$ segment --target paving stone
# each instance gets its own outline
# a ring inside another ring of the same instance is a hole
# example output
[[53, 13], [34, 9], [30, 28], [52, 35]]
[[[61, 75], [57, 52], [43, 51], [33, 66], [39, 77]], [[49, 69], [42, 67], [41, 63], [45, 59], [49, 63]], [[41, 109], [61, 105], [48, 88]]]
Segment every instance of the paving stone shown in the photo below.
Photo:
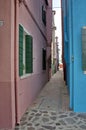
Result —
[[67, 115], [60, 115], [59, 118], [63, 118], [67, 117]]
[[26, 125], [31, 126], [32, 126], [32, 123], [29, 123]]
[[65, 113], [66, 112], [61, 111], [57, 114], [61, 115]]
[[19, 130], [27, 130], [27, 126], [21, 126]]
[[35, 126], [39, 126], [41, 124], [38, 123], [36, 124], [35, 125]]
[[83, 114], [78, 114], [78, 118], [79, 117], [83, 119], [86, 119], [86, 114], [85, 113]]
[[36, 114], [34, 113], [29, 114], [32, 116]]
[[68, 125], [65, 127], [70, 128], [72, 127]]
[[47, 117], [49, 116], [48, 112], [47, 114], [42, 115], [44, 116]]
[[56, 115], [56, 112], [51, 112], [51, 115]]
[[62, 126], [61, 128], [55, 130], [63, 130]]
[[67, 123], [68, 124], [74, 124], [76, 122], [71, 118], [65, 118], [65, 120]]
[[62, 125], [66, 125], [65, 121], [63, 120], [59, 120], [59, 123]]
[[25, 118], [23, 115], [23, 118], [19, 121], [24, 121], [28, 118], [25, 116]]
[[13, 130], [19, 130], [19, 127], [17, 127]]
[[42, 128], [43, 127], [50, 130], [55, 130], [56, 127], [50, 126], [44, 126], [43, 124]]
[[42, 120], [44, 122], [49, 122], [49, 119], [44, 117]]
[[80, 128], [84, 129], [85, 130], [86, 130], [86, 125], [81, 125]]
[[[68, 100], [64, 93], [68, 92], [67, 91], [65, 86], [64, 88], [64, 82], [62, 80], [62, 72], [58, 72], [58, 73], [54, 75], [50, 81], [44, 88], [42, 91], [42, 92], [38, 97], [37, 99], [30, 108], [28, 108], [21, 120], [20, 125], [15, 127], [15, 130], [86, 130], [86, 114], [75, 113], [69, 110], [68, 104]], [[39, 106], [40, 102], [42, 104]]]
[[75, 125], [75, 126], [72, 127], [77, 128], [79, 127]]
[[78, 125], [81, 125], [82, 123], [82, 121], [77, 122]]
[[61, 123], [57, 122], [56, 124], [57, 126], [61, 125]]
[[80, 129], [71, 128], [69, 128], [67, 129], [64, 130], [78, 130]]
[[39, 118], [38, 117], [34, 117], [32, 120], [32, 122], [34, 122], [38, 120]]
[[38, 130], [45, 130], [43, 128], [39, 128]]
[[36, 113], [38, 111], [36, 110], [31, 110]]
[[83, 122], [86, 123], [86, 119], [83, 119]]
[[39, 111], [43, 113], [48, 113], [48, 111]]
[[68, 114], [70, 115], [68, 116], [74, 117], [72, 116], [76, 116], [76, 113], [72, 112]]
[[36, 116], [41, 116], [41, 113], [37, 113], [37, 114], [34, 115]]
[[35, 128], [33, 127], [28, 127], [28, 129], [26, 130], [35, 130]]
[[50, 117], [50, 119], [55, 120], [56, 120], [56, 117]]
[[51, 125], [52, 124], [56, 124], [53, 122], [48, 123]]
[[29, 116], [28, 120], [31, 120], [33, 117], [34, 116]]
[[76, 116], [76, 117], [73, 118], [76, 120], [80, 119]]
[[22, 121], [20, 125], [22, 126], [27, 124], [27, 122], [26, 121]]
[[29, 112], [27, 109], [25, 113], [27, 115]]

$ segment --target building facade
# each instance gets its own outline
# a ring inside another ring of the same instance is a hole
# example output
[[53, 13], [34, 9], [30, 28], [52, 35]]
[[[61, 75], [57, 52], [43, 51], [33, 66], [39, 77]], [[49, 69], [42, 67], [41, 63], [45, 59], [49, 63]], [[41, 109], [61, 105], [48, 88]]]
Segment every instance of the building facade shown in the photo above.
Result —
[[63, 38], [64, 42], [64, 60], [66, 68], [65, 70], [66, 72], [66, 81], [68, 88], [70, 96], [70, 108], [74, 110], [76, 112], [86, 112], [86, 77], [86, 38], [85, 34], [86, 30], [86, 6], [85, 8], [86, 1], [84, 0], [83, 1], [77, 0], [78, 1], [70, 0], [62, 0], [62, 5], [63, 23], [63, 30], [64, 34]]
[[52, 76], [55, 72], [56, 74], [57, 68], [57, 43], [55, 35], [56, 28], [55, 23], [55, 13], [56, 13], [53, 9], [52, 14], [52, 40], [51, 53], [52, 57], [51, 55], [51, 60], [52, 72]]
[[1, 95], [0, 102], [0, 128], [12, 128], [14, 127], [16, 123], [20, 123], [20, 120], [25, 111], [30, 105], [46, 82], [47, 82], [49, 78], [50, 62], [49, 62], [51, 50], [52, 32], [52, 4], [52, 0], [36, 0], [38, 1], [30, 0], [32, 1], [24, 0], [1, 0], [0, 3], [0, 62], [1, 60], [0, 65], [0, 97]]

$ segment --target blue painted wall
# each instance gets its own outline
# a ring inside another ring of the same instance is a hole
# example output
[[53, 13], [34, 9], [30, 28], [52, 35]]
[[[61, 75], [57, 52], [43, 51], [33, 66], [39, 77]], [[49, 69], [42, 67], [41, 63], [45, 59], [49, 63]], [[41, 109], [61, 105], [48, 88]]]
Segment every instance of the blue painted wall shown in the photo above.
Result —
[[64, 21], [64, 30], [63, 28], [64, 32], [64, 57], [66, 64], [67, 70], [66, 68], [67, 73], [66, 71], [67, 75], [67, 84], [70, 95], [70, 105], [69, 106], [72, 110], [73, 106], [73, 78], [72, 80], [73, 76], [72, 75], [73, 71], [72, 70], [73, 66], [72, 63], [73, 65], [71, 58], [73, 54], [72, 55], [73, 51], [72, 47], [73, 49], [72, 44], [72, 18], [71, 20], [72, 15], [71, 17], [72, 14], [71, 9], [72, 11], [71, 0], [62, 0], [62, 7], [64, 14], [63, 12], [64, 16], [63, 21], [64, 19], [63, 23]]
[[[62, 6], [64, 13], [64, 46], [64, 50], [65, 54], [64, 57], [66, 62], [67, 68], [67, 83], [69, 88], [70, 98], [70, 108], [74, 108], [72, 109], [76, 112], [86, 112], [86, 76], [83, 72], [82, 67], [82, 49], [81, 32], [81, 28], [84, 26], [86, 26], [86, 0], [62, 0]], [[74, 60], [73, 62], [72, 56], [74, 56]]]

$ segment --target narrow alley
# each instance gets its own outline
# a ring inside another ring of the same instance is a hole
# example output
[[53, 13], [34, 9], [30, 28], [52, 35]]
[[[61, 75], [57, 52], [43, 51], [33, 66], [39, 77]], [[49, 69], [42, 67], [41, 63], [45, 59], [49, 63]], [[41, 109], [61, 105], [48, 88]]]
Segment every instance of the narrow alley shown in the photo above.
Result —
[[33, 106], [29, 107], [24, 115], [21, 120], [21, 122], [19, 126], [16, 126], [15, 130], [62, 130], [86, 130], [86, 116], [85, 114], [75, 113], [69, 110], [69, 98], [68, 94], [67, 89], [63, 80], [63, 73], [62, 71], [58, 71], [44, 87], [39, 95], [32, 105]]
[[86, 0], [82, 1], [78, 0], [77, 1], [71, 0], [0, 0], [0, 62], [0, 124], [0, 130], [86, 130]]

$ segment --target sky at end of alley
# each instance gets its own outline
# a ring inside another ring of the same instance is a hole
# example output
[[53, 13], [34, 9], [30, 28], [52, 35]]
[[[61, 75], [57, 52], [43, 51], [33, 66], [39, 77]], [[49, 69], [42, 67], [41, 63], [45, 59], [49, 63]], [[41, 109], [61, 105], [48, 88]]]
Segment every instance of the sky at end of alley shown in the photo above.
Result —
[[59, 7], [57, 8], [61, 7], [61, 0], [53, 0], [53, 7]]
[[61, 0], [53, 0], [53, 10], [57, 11], [56, 12], [56, 13], [54, 17], [56, 29], [55, 33], [55, 37], [58, 37], [58, 42], [60, 51], [59, 52], [59, 58], [61, 62], [62, 54], [62, 34], [61, 21]]

